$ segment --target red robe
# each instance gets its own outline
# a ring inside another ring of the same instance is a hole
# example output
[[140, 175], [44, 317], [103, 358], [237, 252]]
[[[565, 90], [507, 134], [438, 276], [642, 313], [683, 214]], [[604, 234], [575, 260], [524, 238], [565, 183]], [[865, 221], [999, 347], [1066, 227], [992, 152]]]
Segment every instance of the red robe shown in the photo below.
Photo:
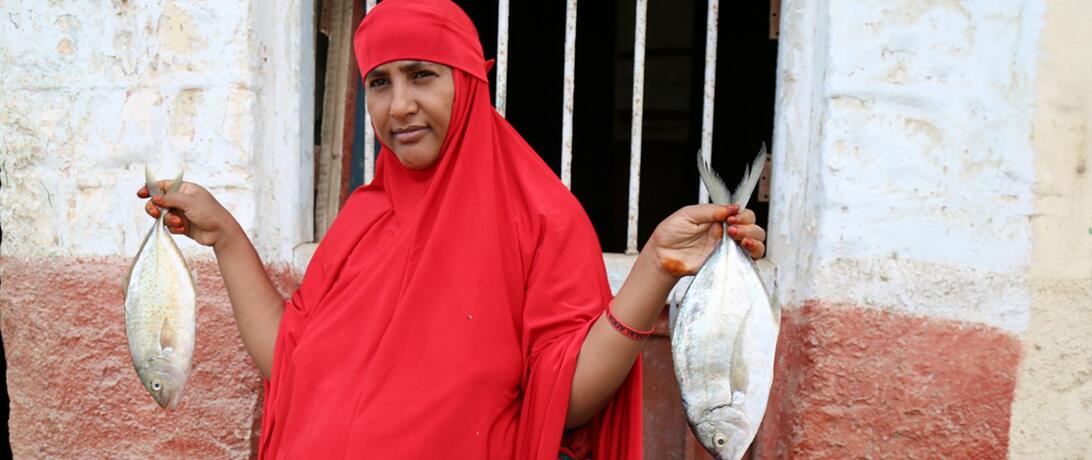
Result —
[[[356, 52], [362, 73], [392, 60], [417, 59], [441, 63], [454, 68], [455, 94], [450, 125], [436, 165], [420, 171], [405, 169], [385, 145], [378, 156], [375, 180], [354, 191], [315, 252], [299, 289], [286, 304], [276, 344], [271, 378], [266, 382], [260, 458], [469, 458], [554, 460], [558, 457], [578, 353], [589, 329], [611, 299], [597, 236], [579, 203], [510, 125], [491, 107], [480, 45], [471, 21], [452, 2], [385, 0], [368, 15], [355, 36]], [[640, 360], [607, 407], [591, 423], [566, 435], [573, 452], [589, 452], [597, 459], [641, 458]]]

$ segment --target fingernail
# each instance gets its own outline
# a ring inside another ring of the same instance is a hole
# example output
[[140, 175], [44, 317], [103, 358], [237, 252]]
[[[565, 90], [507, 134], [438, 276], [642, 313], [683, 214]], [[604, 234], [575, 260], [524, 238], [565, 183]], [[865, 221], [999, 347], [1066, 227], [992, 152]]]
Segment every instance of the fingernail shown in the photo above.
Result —
[[734, 237], [738, 236], [738, 229], [735, 227], [729, 227], [728, 230], [729, 235], [734, 238]]
[[158, 204], [162, 204], [164, 200], [164, 199], [162, 195], [157, 195], [153, 197], [152, 196], [152, 201]]
[[729, 216], [726, 221], [729, 225], [734, 224], [737, 222], [737, 218], [733, 215], [734, 216]]

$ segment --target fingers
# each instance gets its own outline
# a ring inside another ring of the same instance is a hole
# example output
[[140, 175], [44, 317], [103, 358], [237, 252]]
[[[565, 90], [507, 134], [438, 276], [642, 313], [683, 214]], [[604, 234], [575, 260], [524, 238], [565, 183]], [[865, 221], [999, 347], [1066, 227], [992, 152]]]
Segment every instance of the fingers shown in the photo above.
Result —
[[747, 250], [753, 259], [759, 259], [763, 257], [765, 252], [765, 246], [762, 242], [749, 238], [745, 238], [741, 243], [741, 247], [745, 250]]
[[168, 215], [165, 221], [168, 230], [174, 234], [187, 234], [189, 227], [188, 220], [180, 218], [174, 215]]
[[744, 209], [733, 215], [728, 216], [726, 222], [730, 225], [736, 224], [749, 225], [756, 223], [756, 215], [751, 209]]
[[739, 242], [741, 247], [748, 251], [754, 259], [763, 258], [765, 251], [765, 247], [764, 242], [766, 238], [766, 231], [761, 227], [755, 224], [756, 220], [754, 212], [748, 209], [744, 209], [737, 214], [728, 217], [726, 221], [729, 225], [727, 230], [729, 237]]
[[[184, 216], [185, 210], [189, 208], [192, 204], [194, 197], [180, 192], [175, 192], [151, 196], [148, 192], [147, 186], [143, 186], [137, 192], [137, 196], [141, 198], [150, 198], [145, 204], [145, 209], [147, 214], [154, 218], [158, 218], [162, 209], [169, 208], [169, 215], [174, 215], [180, 214]], [[160, 181], [156, 184], [161, 188], [169, 185], [170, 181]], [[171, 225], [169, 221], [170, 216], [165, 219], [167, 226]]]
[[766, 237], [766, 233], [764, 229], [757, 225], [745, 225], [738, 224], [728, 226], [728, 236], [737, 241], [741, 241], [745, 239], [752, 239], [758, 241], [765, 241]]
[[[185, 217], [184, 213], [176, 210], [166, 210], [167, 214], [164, 218], [164, 224], [171, 233], [180, 234], [184, 234], [188, 232], [189, 228], [189, 221]], [[154, 218], [158, 218], [164, 210], [150, 200], [145, 203], [145, 212]]]
[[161, 212], [159, 207], [154, 204], [150, 199], [149, 201], [145, 202], [145, 210], [147, 214], [154, 218], [158, 218]]

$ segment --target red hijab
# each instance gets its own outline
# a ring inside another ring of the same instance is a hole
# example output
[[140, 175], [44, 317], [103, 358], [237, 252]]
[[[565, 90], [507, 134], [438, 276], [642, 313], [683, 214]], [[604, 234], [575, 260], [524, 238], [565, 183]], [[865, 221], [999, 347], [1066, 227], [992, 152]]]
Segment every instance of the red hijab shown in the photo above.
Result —
[[[576, 360], [586, 332], [611, 299], [597, 237], [580, 205], [546, 165], [490, 104], [485, 62], [473, 23], [453, 2], [437, 0], [385, 0], [369, 13], [355, 34], [355, 51], [362, 74], [383, 63], [404, 59], [437, 62], [453, 68], [455, 92], [450, 124], [437, 163], [427, 170], [408, 170], [385, 145], [378, 156], [375, 180], [354, 191], [316, 251], [297, 292], [287, 302], [278, 335], [271, 378], [266, 384], [260, 458], [433, 458], [558, 459]], [[593, 454], [596, 459], [641, 458], [640, 361], [612, 400], [591, 424], [565, 434], [567, 452]]]

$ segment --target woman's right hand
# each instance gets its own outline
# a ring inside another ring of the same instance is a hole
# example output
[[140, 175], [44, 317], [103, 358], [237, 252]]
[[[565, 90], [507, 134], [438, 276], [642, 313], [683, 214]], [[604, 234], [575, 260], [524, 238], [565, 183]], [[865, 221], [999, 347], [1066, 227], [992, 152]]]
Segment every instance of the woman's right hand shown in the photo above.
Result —
[[[158, 218], [162, 208], [168, 208], [168, 214], [163, 220], [170, 233], [186, 235], [203, 246], [217, 247], [223, 245], [239, 227], [233, 216], [204, 188], [194, 183], [182, 182], [179, 191], [154, 197], [145, 203], [145, 210], [152, 218]], [[162, 180], [155, 183], [161, 190], [166, 191], [172, 181]], [[150, 198], [146, 185], [136, 192], [139, 198]]]

